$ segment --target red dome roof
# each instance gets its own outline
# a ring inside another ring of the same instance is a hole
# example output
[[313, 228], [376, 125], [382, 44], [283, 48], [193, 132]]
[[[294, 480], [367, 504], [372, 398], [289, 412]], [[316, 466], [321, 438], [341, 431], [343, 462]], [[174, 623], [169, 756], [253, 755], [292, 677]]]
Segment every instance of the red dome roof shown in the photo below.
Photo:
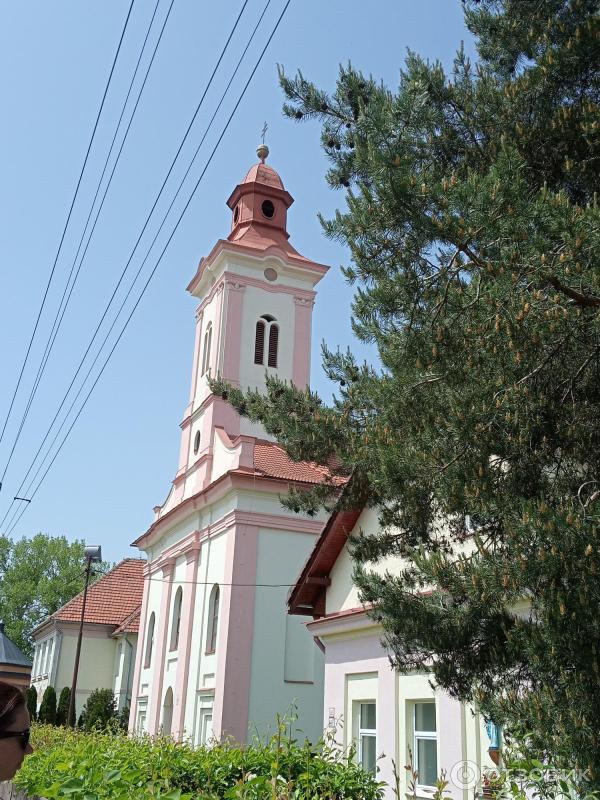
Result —
[[252, 166], [242, 182], [243, 184], [255, 182], [279, 189], [284, 190], [284, 187], [281, 179], [277, 172], [270, 166], [264, 163], [259, 163]]

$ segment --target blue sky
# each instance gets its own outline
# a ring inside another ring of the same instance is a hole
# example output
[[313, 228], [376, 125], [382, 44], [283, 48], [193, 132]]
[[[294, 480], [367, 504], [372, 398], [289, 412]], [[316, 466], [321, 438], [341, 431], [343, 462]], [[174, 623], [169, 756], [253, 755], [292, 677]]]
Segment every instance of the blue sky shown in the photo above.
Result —
[[[332, 392], [320, 370], [320, 343], [355, 349], [363, 358], [371, 355], [354, 344], [350, 324], [351, 293], [338, 270], [349, 258], [343, 248], [323, 238], [316, 215], [319, 210], [327, 216], [343, 203], [343, 195], [329, 190], [323, 177], [327, 168], [316, 123], [295, 124], [283, 118], [275, 65], [281, 63], [290, 74], [299, 68], [321, 87], [333, 89], [339, 64], [348, 62], [395, 88], [407, 48], [449, 66], [461, 40], [473, 51], [458, 0], [382, 0], [368, 4], [357, 0], [293, 0], [134, 317], [70, 437], [13, 534], [14, 538], [42, 531], [101, 544], [109, 561], [139, 553], [128, 545], [150, 524], [153, 506], [163, 501], [175, 472], [179, 441], [179, 422], [188, 398], [196, 301], [184, 291], [198, 261], [230, 227], [226, 199], [254, 161], [263, 121], [267, 120], [270, 161], [295, 199], [288, 223], [293, 245], [306, 256], [332, 266], [320, 287], [314, 314], [312, 384], [327, 400]], [[4, 77], [1, 90], [0, 267], [0, 430], [4, 421], [58, 245], [129, 4], [128, 0], [98, 2], [23, 0], [0, 8], [0, 72]], [[220, 5], [192, 0], [175, 0], [157, 55], [55, 345], [0, 492], [0, 520], [25, 475], [117, 281], [242, 4], [241, 0]], [[136, 0], [117, 65], [29, 362], [0, 451], [0, 474], [4, 469], [76, 250], [122, 105], [156, 0]], [[266, 1], [249, 0], [234, 36], [159, 208], [164, 212]], [[191, 173], [184, 199], [199, 175], [285, 2], [272, 0], [262, 24]], [[160, 0], [137, 87], [171, 0]], [[157, 221], [130, 268], [133, 277], [157, 227]], [[157, 244], [164, 244], [172, 226], [168, 224]], [[143, 274], [147, 275], [156, 259], [151, 257]]]

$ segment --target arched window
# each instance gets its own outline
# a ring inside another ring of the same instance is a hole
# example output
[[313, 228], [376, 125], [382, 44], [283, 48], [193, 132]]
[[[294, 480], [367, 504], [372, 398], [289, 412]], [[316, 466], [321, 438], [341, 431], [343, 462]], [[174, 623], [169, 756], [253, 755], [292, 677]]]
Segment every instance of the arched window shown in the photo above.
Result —
[[265, 365], [265, 340], [268, 330], [267, 357], [267, 366], [276, 368], [278, 360], [278, 350], [279, 328], [274, 317], [265, 313], [256, 323], [254, 364]]
[[162, 735], [167, 736], [171, 735], [173, 712], [173, 692], [171, 687], [169, 687], [164, 697], [162, 719]]
[[144, 661], [144, 668], [148, 668], [151, 664], [154, 642], [155, 620], [155, 613], [152, 611], [149, 622], [147, 633], [146, 645]]
[[268, 362], [268, 366], [276, 368], [277, 366], [278, 347], [279, 329], [278, 325], [273, 323], [270, 327], [269, 334]]
[[206, 653], [214, 653], [216, 649], [218, 630], [220, 591], [219, 585], [215, 584], [212, 588], [209, 600], [208, 619], [206, 649]]
[[265, 329], [265, 323], [262, 319], [256, 322], [255, 345], [254, 363], [261, 365], [264, 363], [264, 351]]
[[210, 363], [211, 346], [212, 336], [212, 323], [209, 322], [205, 332], [204, 339], [201, 374], [204, 375], [208, 371]]
[[182, 595], [182, 589], [180, 586], [177, 590], [173, 607], [171, 628], [170, 651], [174, 651], [178, 649], [181, 617]]

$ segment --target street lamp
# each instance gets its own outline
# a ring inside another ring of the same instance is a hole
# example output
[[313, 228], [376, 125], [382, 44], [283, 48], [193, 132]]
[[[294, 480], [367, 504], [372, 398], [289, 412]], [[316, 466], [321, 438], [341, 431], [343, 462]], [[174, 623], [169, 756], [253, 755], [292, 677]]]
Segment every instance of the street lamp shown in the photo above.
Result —
[[102, 559], [100, 546], [87, 546], [84, 551], [84, 555], [86, 560], [85, 581], [80, 624], [77, 643], [73, 676], [71, 689], [67, 724], [71, 727], [75, 727], [76, 716], [75, 707], [75, 700], [83, 629], [88, 587], [91, 571], [92, 562], [100, 562]]

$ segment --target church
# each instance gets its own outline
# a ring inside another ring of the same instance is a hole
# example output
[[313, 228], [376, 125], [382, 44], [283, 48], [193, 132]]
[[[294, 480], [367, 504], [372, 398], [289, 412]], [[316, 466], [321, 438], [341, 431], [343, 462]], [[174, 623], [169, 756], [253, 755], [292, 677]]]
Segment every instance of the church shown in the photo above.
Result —
[[323, 655], [301, 618], [286, 614], [286, 598], [323, 527], [324, 520], [295, 514], [282, 507], [280, 498], [291, 485], [306, 486], [323, 481], [324, 473], [317, 465], [293, 463], [261, 426], [240, 417], [222, 397], [211, 394], [207, 378], [219, 375], [237, 387], [262, 389], [269, 373], [303, 388], [309, 384], [311, 330], [315, 288], [329, 267], [301, 256], [288, 241], [287, 214], [293, 200], [275, 169], [265, 163], [269, 149], [263, 144], [256, 150], [259, 159], [226, 201], [231, 211], [231, 229], [227, 238], [220, 239], [201, 261], [187, 289], [198, 300], [190, 395], [181, 423], [179, 464], [166, 500], [154, 509], [154, 519], [148, 530], [133, 543], [147, 556], [131, 706], [130, 729], [140, 733], [172, 735], [199, 744], [229, 736], [241, 744], [275, 729], [277, 716], [296, 708], [298, 729], [315, 741], [323, 731]]

